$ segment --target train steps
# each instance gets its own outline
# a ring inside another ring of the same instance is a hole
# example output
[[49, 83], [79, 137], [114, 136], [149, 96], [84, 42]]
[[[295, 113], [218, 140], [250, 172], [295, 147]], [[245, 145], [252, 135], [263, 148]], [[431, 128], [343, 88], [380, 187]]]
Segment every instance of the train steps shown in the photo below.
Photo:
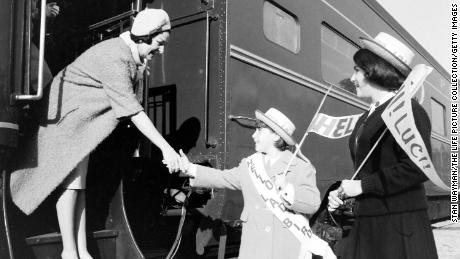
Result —
[[[61, 259], [62, 246], [61, 237], [60, 233], [55, 232], [41, 235], [33, 236], [26, 239], [26, 243], [32, 248], [35, 258], [40, 259]], [[119, 235], [118, 231], [114, 230], [102, 230], [100, 231], [93, 232], [93, 238], [88, 238], [88, 244], [90, 252], [94, 255], [99, 255], [94, 258], [108, 259], [116, 258], [116, 239]]]
[[[236, 259], [238, 254], [239, 248], [239, 244], [232, 244], [225, 247], [219, 247], [219, 244], [213, 244], [206, 247], [206, 251], [204, 255], [200, 256], [193, 255], [192, 257], [188, 256], [189, 257], [184, 257], [184, 255], [177, 255], [173, 258], [178, 259], [192, 258], [201, 259]], [[164, 249], [155, 250], [145, 251], [144, 252], [145, 259], [163, 259], [167, 257], [169, 251]]]
[[[26, 238], [26, 242], [31, 248], [36, 259], [61, 259], [60, 255], [62, 251], [61, 235], [57, 232], [54, 232]], [[114, 230], [102, 230], [100, 231], [93, 232], [93, 238], [88, 239], [89, 250], [95, 259], [110, 259], [117, 258], [116, 253], [116, 239], [119, 235], [118, 231]], [[220, 258], [236, 258], [237, 254], [238, 254], [239, 244], [221, 244], [226, 240], [221, 238], [220, 242], [212, 243], [206, 247], [206, 252], [204, 256], [199, 256], [200, 259]], [[156, 250], [144, 251], [144, 259], [161, 259], [165, 258], [169, 251], [162, 249]]]

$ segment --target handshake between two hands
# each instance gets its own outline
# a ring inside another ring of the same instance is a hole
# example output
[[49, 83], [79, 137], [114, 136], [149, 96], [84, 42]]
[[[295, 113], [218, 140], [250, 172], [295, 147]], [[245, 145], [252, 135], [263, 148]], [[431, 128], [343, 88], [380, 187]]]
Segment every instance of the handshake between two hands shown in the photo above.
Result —
[[188, 174], [191, 166], [192, 164], [184, 153], [181, 148], [178, 155], [174, 150], [167, 152], [163, 152], [163, 157], [164, 159], [162, 160], [163, 164], [167, 167], [170, 173], [180, 172], [180, 176], [193, 176]]
[[[163, 156], [164, 158], [162, 162], [166, 165], [170, 173], [180, 172], [180, 176], [189, 177], [194, 177], [196, 172], [192, 172], [191, 168], [193, 164], [189, 160], [182, 150], [180, 150], [178, 155], [172, 148], [169, 152], [163, 152]], [[276, 185], [281, 199], [289, 206], [293, 204], [295, 196], [294, 187], [292, 184], [285, 181], [285, 177], [281, 176], [275, 180], [275, 185]]]

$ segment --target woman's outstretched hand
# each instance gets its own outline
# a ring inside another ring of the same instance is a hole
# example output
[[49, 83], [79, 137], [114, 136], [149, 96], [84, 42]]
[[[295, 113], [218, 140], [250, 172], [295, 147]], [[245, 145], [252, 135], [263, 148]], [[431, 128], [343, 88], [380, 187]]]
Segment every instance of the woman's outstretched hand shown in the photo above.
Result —
[[181, 148], [179, 151], [180, 155], [180, 161], [179, 165], [181, 173], [181, 176], [190, 176], [189, 174], [189, 170], [192, 164], [189, 160], [185, 153], [184, 153]]
[[163, 160], [162, 159], [163, 164], [165, 164], [168, 169], [170, 173], [176, 172], [180, 170], [180, 160], [181, 158], [174, 149], [170, 148], [166, 148], [168, 149], [162, 150]]

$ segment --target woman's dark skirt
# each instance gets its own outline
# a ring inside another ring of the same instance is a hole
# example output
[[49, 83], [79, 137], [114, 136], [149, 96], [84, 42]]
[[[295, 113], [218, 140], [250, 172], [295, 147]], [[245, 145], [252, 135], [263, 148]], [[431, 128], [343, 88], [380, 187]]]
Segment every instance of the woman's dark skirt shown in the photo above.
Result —
[[353, 228], [348, 237], [342, 240], [338, 247], [338, 255], [340, 259], [438, 259], [433, 234], [426, 210], [420, 210], [418, 211], [387, 215], [363, 217], [356, 217]]

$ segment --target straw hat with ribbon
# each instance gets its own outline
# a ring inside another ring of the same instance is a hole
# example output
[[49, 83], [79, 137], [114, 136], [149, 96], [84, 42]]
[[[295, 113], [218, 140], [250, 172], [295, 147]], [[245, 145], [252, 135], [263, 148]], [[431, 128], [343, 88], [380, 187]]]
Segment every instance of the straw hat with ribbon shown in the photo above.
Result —
[[388, 34], [381, 31], [374, 39], [372, 39], [361, 37], [360, 40], [362, 44], [363, 48], [367, 49], [371, 51], [395, 67], [399, 71], [406, 76], [412, 71], [410, 65], [414, 57], [414, 52], [408, 47], [400, 41]]
[[[290, 146], [294, 146], [297, 148], [299, 147], [297, 143], [292, 136], [296, 128], [292, 121], [288, 117], [278, 110], [274, 108], [270, 108], [264, 114], [262, 111], [258, 110], [255, 111], [255, 115], [256, 119], [243, 116], [236, 116], [230, 115], [229, 119], [237, 121], [241, 125], [245, 127], [251, 127], [249, 128], [257, 127], [257, 121], [261, 121], [277, 134]], [[307, 163], [310, 163], [309, 159], [305, 157], [299, 149], [297, 152], [297, 156]]]
[[261, 112], [260, 110], [256, 110], [255, 113], [256, 118], [264, 123], [277, 134], [289, 145], [295, 145], [296, 143], [292, 136], [292, 135], [295, 130], [295, 126], [292, 122], [288, 117], [278, 110], [274, 108], [270, 108], [266, 113]]

